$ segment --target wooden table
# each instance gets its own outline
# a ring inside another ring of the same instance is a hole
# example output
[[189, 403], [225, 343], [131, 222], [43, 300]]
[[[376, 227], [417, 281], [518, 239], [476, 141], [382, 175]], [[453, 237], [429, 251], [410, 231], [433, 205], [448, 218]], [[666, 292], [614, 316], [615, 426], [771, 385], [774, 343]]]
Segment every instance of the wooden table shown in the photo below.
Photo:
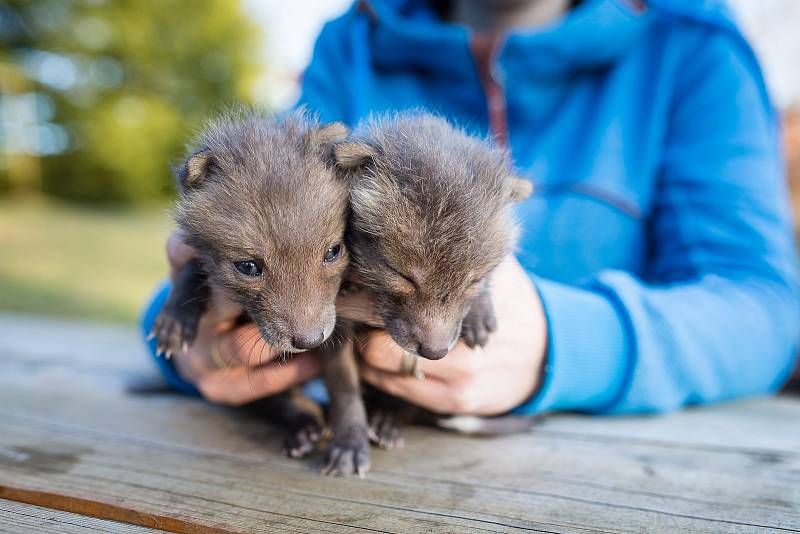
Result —
[[252, 416], [175, 395], [133, 395], [125, 391], [129, 378], [153, 372], [135, 331], [125, 328], [0, 315], [0, 532], [149, 532], [153, 529], [180, 532], [576, 532], [800, 532], [800, 399], [788, 397], [753, 400], [661, 417], [598, 418], [569, 415], [552, 416], [532, 433], [498, 439], [469, 438], [423, 428], [411, 428], [402, 451], [374, 451], [373, 470], [366, 479], [329, 479], [317, 474], [318, 456], [307, 461], [293, 461], [279, 455], [280, 432]]

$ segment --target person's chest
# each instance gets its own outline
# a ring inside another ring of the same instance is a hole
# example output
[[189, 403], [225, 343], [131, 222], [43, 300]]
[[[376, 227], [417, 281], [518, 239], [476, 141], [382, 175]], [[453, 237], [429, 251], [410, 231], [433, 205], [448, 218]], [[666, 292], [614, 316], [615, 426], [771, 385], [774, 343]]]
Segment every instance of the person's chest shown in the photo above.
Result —
[[577, 283], [604, 269], [623, 269], [643, 274], [649, 253], [648, 230], [654, 196], [658, 194], [660, 168], [665, 142], [671, 93], [669, 56], [664, 54], [654, 65], [654, 51], [642, 50], [603, 70], [554, 79], [532, 76], [496, 65], [502, 73], [498, 101], [481, 78], [478, 68], [463, 69], [459, 75], [438, 76], [434, 73], [381, 68], [373, 70], [362, 113], [424, 108], [435, 110], [471, 131], [486, 135], [496, 128], [498, 107], [503, 114], [504, 136], [520, 173], [534, 183], [534, 195], [517, 208], [521, 229], [518, 257], [526, 269], [554, 280]]

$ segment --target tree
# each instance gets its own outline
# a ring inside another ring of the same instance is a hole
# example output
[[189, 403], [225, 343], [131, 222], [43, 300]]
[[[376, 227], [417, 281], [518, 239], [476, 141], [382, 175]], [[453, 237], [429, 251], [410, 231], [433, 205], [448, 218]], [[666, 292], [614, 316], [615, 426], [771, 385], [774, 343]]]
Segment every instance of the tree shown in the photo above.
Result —
[[27, 180], [46, 193], [77, 200], [139, 203], [165, 196], [172, 191], [170, 166], [181, 157], [185, 143], [204, 120], [228, 104], [250, 101], [250, 86], [257, 73], [258, 30], [247, 20], [238, 3], [226, 0], [115, 0], [13, 0], [0, 7], [0, 72], [12, 72], [26, 83], [0, 84], [3, 93], [0, 110], [5, 128], [5, 188], [14, 176], [15, 155], [22, 153], [41, 160], [41, 180]]

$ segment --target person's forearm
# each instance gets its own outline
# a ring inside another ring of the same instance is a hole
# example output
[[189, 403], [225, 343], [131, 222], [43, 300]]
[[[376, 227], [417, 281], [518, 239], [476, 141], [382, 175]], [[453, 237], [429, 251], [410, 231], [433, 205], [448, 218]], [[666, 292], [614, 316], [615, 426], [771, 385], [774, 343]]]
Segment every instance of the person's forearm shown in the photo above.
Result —
[[793, 291], [786, 285], [770, 281], [734, 280], [711, 276], [696, 282], [662, 288], [647, 286], [627, 273], [611, 272], [602, 276], [592, 288], [577, 288], [540, 280], [539, 285], [548, 316], [551, 343], [548, 368], [541, 392], [519, 409], [525, 412], [560, 410], [576, 410], [598, 412], [645, 412], [670, 410], [692, 403], [706, 403], [773, 391], [787, 378], [795, 352], [800, 313]]

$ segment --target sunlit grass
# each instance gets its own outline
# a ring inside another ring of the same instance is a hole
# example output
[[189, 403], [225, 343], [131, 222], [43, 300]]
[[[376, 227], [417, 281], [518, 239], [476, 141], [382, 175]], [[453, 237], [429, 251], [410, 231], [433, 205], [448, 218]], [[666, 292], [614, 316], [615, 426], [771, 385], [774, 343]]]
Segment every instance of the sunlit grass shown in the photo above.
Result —
[[20, 201], [4, 200], [0, 202], [0, 310], [94, 319], [130, 323], [135, 321], [143, 304], [166, 271], [164, 244], [172, 225], [166, 209], [131, 210], [89, 209], [42, 201]]

